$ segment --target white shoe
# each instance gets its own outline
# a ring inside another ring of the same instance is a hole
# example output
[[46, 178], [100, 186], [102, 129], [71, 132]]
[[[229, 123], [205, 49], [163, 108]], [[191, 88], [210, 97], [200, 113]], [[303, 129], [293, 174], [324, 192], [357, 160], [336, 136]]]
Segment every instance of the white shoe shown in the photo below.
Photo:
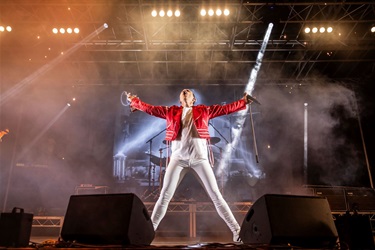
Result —
[[234, 232], [233, 233], [233, 242], [237, 243], [241, 243], [242, 242], [239, 235], [240, 230], [239, 229]]

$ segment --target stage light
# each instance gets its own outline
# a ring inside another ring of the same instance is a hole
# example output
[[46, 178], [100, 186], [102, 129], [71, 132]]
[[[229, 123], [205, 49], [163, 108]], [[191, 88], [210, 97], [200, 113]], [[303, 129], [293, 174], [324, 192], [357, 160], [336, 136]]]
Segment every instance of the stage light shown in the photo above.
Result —
[[[62, 28], [54, 28], [52, 29], [52, 33], [56, 34], [60, 33], [61, 34], [66, 34], [64, 33], [70, 34], [74, 34], [72, 33], [78, 34], [80, 32], [79, 28], [65, 28], [67, 29], [60, 27]], [[109, 27], [108, 26], [105, 22], [104, 27], [105, 28]]]
[[375, 33], [375, 26], [374, 26], [371, 28], [371, 32], [374, 33]]
[[159, 17], [163, 17], [167, 16], [168, 17], [172, 17], [173, 15], [177, 17], [179, 17], [181, 15], [180, 10], [176, 9], [175, 10], [171, 9], [170, 9], [166, 11], [165, 11], [162, 9], [158, 11], [159, 10], [153, 9], [151, 12], [151, 16], [153, 17], [157, 17], [159, 14]]
[[305, 27], [304, 32], [307, 34], [311, 32], [314, 33], [318, 33], [318, 31], [321, 35], [322, 34], [326, 32], [328, 33], [332, 33], [333, 31], [333, 27], [329, 26], [328, 27], [326, 26], [322, 26], [318, 29], [317, 27], [312, 28], [312, 29], [309, 27]]
[[106, 30], [108, 27], [109, 27], [107, 23], [104, 23], [103, 26]]
[[6, 31], [11, 32], [12, 30], [11, 26], [5, 26], [7, 27], [1, 26], [0, 27], [0, 32], [2, 32]]
[[69, 103], [67, 103], [67, 106], [70, 107], [72, 105]]
[[210, 16], [214, 16], [216, 13], [216, 16], [222, 16], [224, 14], [226, 16], [227, 16], [231, 13], [230, 12], [228, 9], [224, 9], [224, 12], [223, 9], [219, 8], [216, 9], [216, 11], [211, 8], [212, 9], [207, 10], [203, 8], [200, 11], [200, 15], [202, 16], [206, 16], [208, 14]]

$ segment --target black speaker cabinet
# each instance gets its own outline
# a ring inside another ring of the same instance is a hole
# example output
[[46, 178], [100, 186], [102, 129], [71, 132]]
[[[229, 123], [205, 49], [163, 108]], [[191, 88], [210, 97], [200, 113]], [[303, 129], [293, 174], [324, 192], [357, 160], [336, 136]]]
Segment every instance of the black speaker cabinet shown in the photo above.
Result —
[[149, 245], [154, 238], [155, 234], [150, 217], [146, 208], [140, 199], [134, 194], [129, 193], [127, 194], [107, 194], [85, 195], [71, 195], [62, 228], [61, 236], [64, 241], [74, 241], [85, 244], [102, 245]]
[[307, 196], [279, 195], [268, 194], [259, 198], [250, 209], [244, 219], [241, 227], [240, 236], [242, 241], [246, 244], [259, 244], [282, 245], [289, 244], [293, 246], [310, 247], [333, 247], [336, 243], [338, 235], [327, 199], [323, 197]]
[[374, 238], [372, 232], [371, 224], [370, 220], [369, 215], [351, 214], [341, 215], [337, 216], [335, 222], [338, 232], [340, 245], [340, 249], [368, 249], [375, 250]]
[[33, 214], [25, 213], [22, 208], [13, 208], [12, 213], [1, 213], [0, 222], [0, 246], [13, 247], [28, 247], [31, 233], [33, 217]]

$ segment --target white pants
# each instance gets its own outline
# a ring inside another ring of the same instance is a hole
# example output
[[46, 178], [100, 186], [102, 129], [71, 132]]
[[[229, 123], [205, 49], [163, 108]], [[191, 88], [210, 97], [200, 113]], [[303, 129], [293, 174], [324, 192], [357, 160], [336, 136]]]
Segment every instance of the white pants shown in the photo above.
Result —
[[240, 227], [225, 200], [224, 200], [217, 184], [215, 175], [208, 159], [201, 159], [186, 161], [172, 158], [166, 169], [162, 190], [153, 210], [151, 217], [155, 231], [165, 215], [169, 204], [180, 182], [188, 171], [193, 171], [211, 199], [219, 215], [225, 222], [233, 233], [238, 232]]

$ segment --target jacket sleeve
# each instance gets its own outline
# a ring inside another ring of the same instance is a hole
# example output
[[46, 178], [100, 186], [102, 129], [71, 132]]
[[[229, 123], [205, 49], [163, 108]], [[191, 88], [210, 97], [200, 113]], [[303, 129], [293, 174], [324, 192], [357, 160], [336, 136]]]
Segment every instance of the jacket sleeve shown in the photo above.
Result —
[[157, 117], [161, 118], [166, 119], [166, 115], [168, 110], [168, 107], [166, 106], [154, 106], [141, 101], [138, 97], [136, 97], [132, 99], [130, 106], [132, 111], [134, 111], [139, 110], [151, 115]]
[[209, 118], [211, 119], [219, 116], [226, 115], [242, 110], [243, 110], [246, 108], [246, 104], [245, 100], [241, 99], [239, 100], [229, 104], [221, 105], [212, 105], [208, 107], [209, 113]]

